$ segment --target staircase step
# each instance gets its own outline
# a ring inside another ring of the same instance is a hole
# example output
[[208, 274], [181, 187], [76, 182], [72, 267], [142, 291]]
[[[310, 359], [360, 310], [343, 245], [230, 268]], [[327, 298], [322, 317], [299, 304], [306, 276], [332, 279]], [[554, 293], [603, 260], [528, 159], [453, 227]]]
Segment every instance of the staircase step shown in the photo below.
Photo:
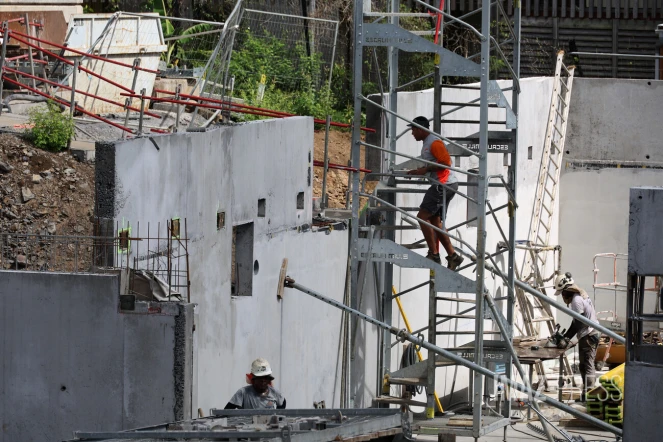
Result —
[[374, 402], [381, 403], [401, 405], [403, 404], [408, 405], [415, 406], [419, 406], [426, 407], [427, 403], [410, 399], [391, 397], [380, 396], [373, 399]]
[[[476, 107], [480, 107], [480, 103], [478, 102], [473, 103], [463, 102], [441, 102], [440, 104], [443, 106], [455, 106]], [[489, 102], [488, 107], [493, 108], [498, 108], [497, 104], [490, 103]]]
[[408, 385], [413, 386], [426, 385], [427, 381], [426, 379], [422, 378], [398, 378], [390, 377], [388, 381], [390, 383], [388, 384], [403, 385]]
[[459, 302], [470, 303], [475, 303], [477, 302], [473, 299], [457, 298], [443, 297], [436, 297], [436, 300], [443, 301]]

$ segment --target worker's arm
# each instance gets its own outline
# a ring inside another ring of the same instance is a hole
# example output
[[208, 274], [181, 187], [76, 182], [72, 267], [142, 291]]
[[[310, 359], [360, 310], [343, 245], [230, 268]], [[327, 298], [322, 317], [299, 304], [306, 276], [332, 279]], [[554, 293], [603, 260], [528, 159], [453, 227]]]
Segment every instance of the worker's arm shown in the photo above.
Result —
[[286, 400], [287, 399], [283, 398], [283, 401], [281, 405], [278, 405], [278, 403], [276, 409], [286, 409]]
[[243, 408], [239, 406], [230, 402], [228, 402], [224, 408], [225, 409], [240, 409]]
[[580, 330], [581, 329], [583, 324], [579, 321], [577, 319], [573, 319], [573, 320], [570, 326], [564, 335], [564, 338], [571, 340]]

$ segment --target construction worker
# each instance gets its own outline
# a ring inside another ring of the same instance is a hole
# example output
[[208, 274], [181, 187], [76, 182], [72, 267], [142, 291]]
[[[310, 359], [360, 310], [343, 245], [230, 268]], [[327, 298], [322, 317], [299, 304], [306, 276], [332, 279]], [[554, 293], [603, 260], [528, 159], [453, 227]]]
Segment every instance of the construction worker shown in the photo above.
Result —
[[[444, 185], [433, 183], [425, 194], [417, 215], [419, 219], [427, 222], [440, 229], [444, 229], [443, 223], [446, 217], [446, 211], [458, 188], [458, 181], [453, 171], [449, 169], [427, 164], [423, 167], [408, 171], [408, 175], [420, 175], [429, 177]], [[446, 259], [448, 268], [454, 270], [462, 263], [463, 257], [456, 253], [449, 237], [420, 222], [421, 229], [429, 249], [427, 257], [437, 263], [441, 263], [439, 251], [439, 243], [441, 242], [448, 255]], [[451, 158], [445, 145], [439, 138], [423, 129], [410, 125], [412, 134], [416, 141], [423, 141], [421, 153], [421, 159], [442, 164], [446, 166], [451, 166]], [[429, 128], [429, 119], [423, 116], [418, 116], [412, 121], [420, 126]]]
[[[564, 339], [558, 343], [558, 348], [567, 348], [573, 337], [577, 335], [579, 356], [580, 361], [579, 365], [579, 369], [582, 376], [584, 385], [582, 393], [581, 400], [584, 400], [584, 393], [593, 387], [596, 378], [595, 371], [595, 360], [600, 337], [600, 332], [574, 318], [571, 325], [564, 334]], [[562, 295], [563, 300], [573, 311], [598, 324], [598, 320], [596, 314], [591, 298], [574, 283], [571, 273], [568, 272], [558, 276], [555, 283], [556, 295]]]
[[225, 409], [286, 409], [286, 400], [282, 394], [271, 385], [274, 379], [270, 365], [264, 358], [258, 358], [251, 363], [251, 372], [246, 377], [248, 385], [239, 389], [232, 397], [225, 407]]

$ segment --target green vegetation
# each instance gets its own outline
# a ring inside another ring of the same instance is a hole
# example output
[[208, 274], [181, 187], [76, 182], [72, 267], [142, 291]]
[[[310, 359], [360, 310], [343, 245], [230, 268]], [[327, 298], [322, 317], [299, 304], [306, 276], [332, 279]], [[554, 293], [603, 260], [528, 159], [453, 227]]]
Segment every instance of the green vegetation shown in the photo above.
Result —
[[62, 112], [58, 104], [51, 100], [48, 100], [46, 108], [39, 107], [30, 111], [29, 124], [33, 125], [29, 135], [33, 143], [39, 148], [51, 151], [57, 152], [66, 148], [71, 138], [74, 134], [74, 122], [72, 116], [67, 112]]

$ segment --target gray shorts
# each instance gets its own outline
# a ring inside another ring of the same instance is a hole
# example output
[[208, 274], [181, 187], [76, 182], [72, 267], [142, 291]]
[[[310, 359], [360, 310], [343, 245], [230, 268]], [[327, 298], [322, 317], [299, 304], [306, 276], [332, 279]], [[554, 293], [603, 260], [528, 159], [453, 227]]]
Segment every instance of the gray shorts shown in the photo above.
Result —
[[422, 202], [419, 208], [439, 217], [444, 221], [446, 217], [446, 213], [450, 202], [453, 198], [458, 188], [458, 182], [444, 186], [438, 185], [432, 185], [425, 194]]

